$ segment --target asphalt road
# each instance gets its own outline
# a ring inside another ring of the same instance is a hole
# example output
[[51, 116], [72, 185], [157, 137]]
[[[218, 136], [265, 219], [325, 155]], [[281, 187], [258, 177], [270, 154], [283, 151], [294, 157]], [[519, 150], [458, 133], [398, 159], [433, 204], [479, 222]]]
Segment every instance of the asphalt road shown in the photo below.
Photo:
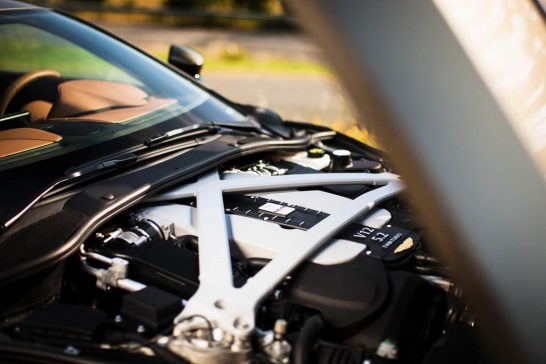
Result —
[[[286, 119], [314, 122], [329, 125], [335, 122], [348, 122], [353, 119], [352, 114], [344, 99], [341, 89], [333, 77], [318, 73], [280, 72], [246, 72], [242, 70], [217, 72], [207, 72], [206, 62], [203, 73], [203, 83], [231, 99], [239, 102], [248, 103], [270, 108], [278, 112]], [[322, 64], [322, 51], [309, 39], [302, 34], [223, 30], [219, 29], [193, 29], [149, 26], [101, 24], [106, 29], [149, 51], [165, 52], [169, 44], [176, 43], [191, 46], [211, 54], [218, 48], [223, 47], [228, 43], [238, 44], [255, 58], [270, 58], [309, 61]]]
[[338, 86], [334, 80], [328, 78], [304, 76], [289, 76], [283, 77], [276, 74], [272, 76], [265, 74], [215, 74], [208, 76], [204, 74], [204, 83], [221, 92], [234, 100], [255, 104], [259, 106], [271, 108], [279, 113], [285, 118], [298, 121], [319, 122], [329, 123], [352, 118], [344, 100]]

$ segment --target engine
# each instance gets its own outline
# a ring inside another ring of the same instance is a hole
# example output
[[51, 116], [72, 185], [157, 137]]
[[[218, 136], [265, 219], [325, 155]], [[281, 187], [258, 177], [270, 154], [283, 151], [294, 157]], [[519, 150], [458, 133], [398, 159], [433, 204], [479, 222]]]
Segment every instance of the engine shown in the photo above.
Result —
[[465, 328], [474, 326], [474, 318], [461, 299], [461, 292], [449, 277], [449, 272], [427, 251], [425, 232], [403, 200], [403, 183], [379, 161], [370, 160], [356, 152], [319, 144], [306, 150], [266, 153], [256, 157], [246, 157], [203, 173], [191, 181], [150, 196], [98, 228], [67, 266], [66, 283], [58, 300], [32, 312], [17, 327], [19, 336], [36, 340], [74, 342], [74, 350], [100, 350], [89, 343], [102, 339], [110, 353], [131, 351], [169, 362], [217, 363], [420, 363], [428, 357], [440, 338], [453, 323], [464, 322]]

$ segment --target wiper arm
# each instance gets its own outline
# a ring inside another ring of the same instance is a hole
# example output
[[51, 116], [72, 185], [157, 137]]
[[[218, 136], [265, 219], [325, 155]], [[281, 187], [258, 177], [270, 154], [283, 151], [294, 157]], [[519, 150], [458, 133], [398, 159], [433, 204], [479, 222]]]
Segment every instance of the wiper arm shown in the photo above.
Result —
[[34, 197], [19, 210], [15, 207], [12, 211], [8, 211], [3, 217], [8, 214], [8, 218], [2, 223], [2, 230], [6, 229], [10, 226], [38, 202], [47, 194], [58, 186], [77, 178], [95, 173], [96, 172], [125, 167], [133, 164], [138, 161], [138, 156], [132, 153], [128, 153], [122, 155], [116, 156], [109, 159], [104, 159], [94, 162], [71, 168], [66, 171], [64, 176], [53, 181], [47, 187]]
[[[60, 185], [78, 178], [96, 173], [125, 167], [146, 159], [144, 156], [140, 157], [132, 152], [143, 150], [140, 147], [129, 152], [106, 158], [79, 166], [73, 167], [69, 169], [65, 172], [63, 177], [58, 178], [49, 184], [42, 191], [25, 201], [0, 215], [1, 228], [2, 232], [10, 226], [45, 196]], [[204, 123], [176, 129], [152, 137], [145, 140], [143, 144], [150, 148], [165, 142], [208, 134], [214, 134], [220, 129], [212, 123]]]
[[122, 167], [130, 165], [138, 161], [138, 156], [132, 153], [127, 153], [110, 159], [97, 162], [88, 163], [81, 166], [69, 168], [65, 173], [65, 177], [63, 178], [63, 182], [68, 180], [86, 175], [107, 169]]
[[218, 131], [218, 127], [211, 123], [203, 123], [175, 129], [169, 131], [149, 138], [144, 141], [144, 144], [149, 147], [162, 143], [169, 140], [174, 140], [180, 138], [186, 138], [188, 137], [214, 133]]

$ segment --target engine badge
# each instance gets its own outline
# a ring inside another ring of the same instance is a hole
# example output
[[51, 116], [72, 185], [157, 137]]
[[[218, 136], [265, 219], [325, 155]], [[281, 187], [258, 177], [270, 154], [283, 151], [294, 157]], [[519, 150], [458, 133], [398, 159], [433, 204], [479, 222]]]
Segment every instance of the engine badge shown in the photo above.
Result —
[[[309, 230], [330, 215], [325, 212], [289, 203], [257, 196], [252, 196], [240, 194], [229, 194], [224, 196], [224, 202], [225, 212], [229, 214], [238, 215], [273, 223], [290, 229]], [[387, 225], [381, 228], [376, 228], [356, 223], [350, 223], [333, 237], [347, 240], [365, 245], [368, 254], [380, 259], [385, 262], [397, 261], [407, 256], [417, 249], [420, 240], [411, 231], [397, 226]]]
[[366, 244], [368, 250], [370, 255], [380, 258], [385, 262], [396, 261], [406, 256], [415, 250], [418, 244], [418, 237], [409, 230], [397, 226], [389, 225], [379, 229], [354, 223], [352, 223], [337, 234], [336, 237]]
[[289, 228], [304, 230], [308, 230], [330, 215], [320, 211], [279, 201], [256, 196], [251, 196], [236, 194], [228, 194], [224, 198], [225, 213], [238, 215], [270, 222]]
[[394, 251], [395, 254], [398, 254], [410, 249], [413, 247], [414, 243], [412, 238], [408, 238], [404, 240]]
[[291, 207], [281, 205], [269, 202], [268, 202], [263, 205], [259, 207], [259, 210], [265, 211], [273, 214], [283, 216], [283, 217], [288, 215], [294, 211], [295, 211], [295, 209]]

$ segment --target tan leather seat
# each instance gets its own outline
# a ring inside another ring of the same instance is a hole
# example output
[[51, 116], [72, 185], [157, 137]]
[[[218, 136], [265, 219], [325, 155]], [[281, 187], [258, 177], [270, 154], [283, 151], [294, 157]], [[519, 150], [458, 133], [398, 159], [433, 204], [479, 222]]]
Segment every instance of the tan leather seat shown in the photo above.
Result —
[[23, 110], [30, 112], [31, 116], [31, 121], [30, 119], [31, 124], [39, 122], [46, 120], [53, 106], [53, 104], [49, 102], [41, 100], [37, 100], [30, 102], [23, 106], [22, 109]]
[[63, 82], [58, 85], [59, 98], [49, 113], [48, 120], [54, 122], [69, 122], [78, 121], [112, 123], [122, 123], [137, 117], [141, 117], [155, 111], [176, 103], [176, 99], [167, 99], [150, 96], [135, 85], [117, 82], [97, 80], [72, 80]]
[[113, 108], [126, 108], [144, 106], [148, 103], [147, 99], [148, 95], [139, 88], [133, 85], [117, 82], [97, 80], [73, 80], [63, 82], [58, 85], [59, 98], [51, 112], [51, 118], [64, 118], [73, 117], [83, 113], [96, 112]]

